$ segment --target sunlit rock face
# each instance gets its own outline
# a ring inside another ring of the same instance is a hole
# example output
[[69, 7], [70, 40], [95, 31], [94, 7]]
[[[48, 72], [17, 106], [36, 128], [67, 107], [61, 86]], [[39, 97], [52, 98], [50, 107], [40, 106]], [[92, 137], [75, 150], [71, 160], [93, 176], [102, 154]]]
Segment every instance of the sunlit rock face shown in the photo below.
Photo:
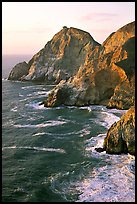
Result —
[[135, 108], [133, 105], [127, 112], [125, 115], [123, 115], [119, 121], [114, 123], [108, 130], [106, 138], [104, 140], [104, 151], [105, 149], [107, 153], [115, 154], [124, 153], [129, 153], [133, 155], [135, 155]]
[[[84, 64], [80, 66], [78, 72], [72, 77], [68, 79], [65, 83], [61, 83], [56, 86], [52, 91], [52, 93], [45, 103], [45, 106], [54, 106], [58, 104], [76, 105], [79, 106], [93, 104], [101, 104], [106, 105], [110, 108], [115, 107], [121, 109], [127, 109], [134, 104], [134, 86], [135, 54], [135, 22], [131, 22], [133, 23], [128, 24], [121, 28], [116, 32], [112, 34], [107, 38], [103, 44], [94, 48], [94, 50], [88, 50], [86, 56]], [[66, 88], [67, 86], [69, 90], [69, 97], [63, 98], [65, 99], [58, 103], [59, 97], [55, 97], [58, 95], [58, 91], [65, 94]], [[55, 101], [52, 104], [52, 98]], [[119, 99], [119, 92], [121, 97]]]
[[91, 36], [89, 33], [73, 27], [67, 28], [65, 25], [62, 30], [56, 34], [54, 36], [51, 41], [48, 42], [43, 49], [33, 56], [33, 58], [29, 61], [28, 65], [29, 67], [29, 71], [26, 75], [21, 77], [19, 75], [18, 80], [44, 81], [48, 83], [58, 83], [62, 80], [65, 80], [72, 76], [76, 74], [80, 66], [83, 66], [88, 51], [92, 51], [95, 47], [95, 46], [99, 45]]
[[122, 81], [121, 83], [117, 85], [114, 91], [114, 93], [110, 99], [108, 105], [109, 108], [115, 108], [124, 109], [128, 109], [129, 107], [134, 105], [135, 99], [135, 37], [132, 37], [124, 44], [122, 48], [127, 51], [127, 58], [116, 63], [119, 66], [125, 71], [127, 78], [127, 79]]

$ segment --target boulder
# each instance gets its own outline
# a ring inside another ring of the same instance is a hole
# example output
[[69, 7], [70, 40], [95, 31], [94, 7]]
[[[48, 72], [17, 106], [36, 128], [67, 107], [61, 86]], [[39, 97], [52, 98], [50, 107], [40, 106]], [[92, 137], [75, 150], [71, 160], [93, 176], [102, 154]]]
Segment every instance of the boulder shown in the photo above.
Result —
[[28, 74], [29, 68], [28, 64], [24, 61], [25, 62], [18, 63], [18, 64], [14, 66], [9, 75], [8, 80], [21, 80], [22, 77]]
[[135, 108], [133, 105], [121, 118], [119, 121], [114, 123], [108, 130], [106, 138], [104, 140], [103, 149], [106, 150], [106, 153], [113, 154], [129, 153], [133, 155], [135, 155]]

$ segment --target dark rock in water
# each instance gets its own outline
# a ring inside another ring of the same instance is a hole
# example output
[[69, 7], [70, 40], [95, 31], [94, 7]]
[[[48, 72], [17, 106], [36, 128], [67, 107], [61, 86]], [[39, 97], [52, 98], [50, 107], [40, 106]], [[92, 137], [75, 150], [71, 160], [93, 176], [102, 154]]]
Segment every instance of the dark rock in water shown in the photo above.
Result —
[[119, 121], [114, 123], [109, 129], [107, 133], [107, 135], [104, 141], [103, 147], [106, 152], [112, 154], [129, 153], [133, 155], [135, 155], [135, 107], [133, 106], [128, 110], [126, 114], [123, 115]]
[[38, 104], [40, 105], [44, 105], [44, 101], [43, 101]]
[[104, 148], [100, 147], [99, 148], [95, 148], [95, 149], [97, 152], [101, 152], [105, 151]]
[[14, 66], [9, 75], [8, 80], [21, 80], [22, 77], [28, 74], [29, 68], [28, 64], [24, 61], [25, 62], [18, 63], [18, 64]]

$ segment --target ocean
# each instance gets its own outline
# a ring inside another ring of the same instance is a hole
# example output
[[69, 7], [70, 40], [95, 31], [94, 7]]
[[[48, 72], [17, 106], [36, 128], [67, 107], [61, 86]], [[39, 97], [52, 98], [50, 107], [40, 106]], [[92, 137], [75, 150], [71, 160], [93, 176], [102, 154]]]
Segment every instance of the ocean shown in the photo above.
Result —
[[135, 157], [129, 154], [113, 155], [106, 154], [106, 152], [99, 153], [95, 151], [95, 147], [102, 147], [103, 141], [109, 127], [123, 115], [127, 110], [108, 109], [104, 106], [100, 106], [94, 105], [82, 107], [68, 106], [63, 106], [52, 108], [46, 108], [39, 104], [54, 86], [41, 83], [11, 81], [7, 80], [8, 75], [12, 67], [17, 63], [26, 60], [30, 60], [29, 56], [18, 56], [7, 56], [3, 57], [2, 70], [2, 158], [2, 201], [5, 202], [135, 202]]

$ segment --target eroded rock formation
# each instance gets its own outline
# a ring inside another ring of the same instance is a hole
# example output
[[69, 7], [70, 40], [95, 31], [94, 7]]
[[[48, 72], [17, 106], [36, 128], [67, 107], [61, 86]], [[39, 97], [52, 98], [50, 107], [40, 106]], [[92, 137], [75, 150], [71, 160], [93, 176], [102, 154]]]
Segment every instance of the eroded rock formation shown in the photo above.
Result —
[[[44, 81], [47, 83], [58, 83], [62, 80], [65, 80], [76, 74], [80, 66], [84, 64], [86, 56], [89, 50], [91, 52], [100, 43], [98, 43], [92, 38], [90, 34], [84, 31], [72, 27], [68, 28], [65, 25], [62, 30], [56, 34], [54, 36], [51, 41], [48, 42], [43, 49], [33, 56], [33, 58], [28, 62], [29, 72], [27, 73], [23, 76], [18, 75], [18, 80]], [[9, 79], [12, 80], [12, 74]]]
[[18, 64], [14, 66], [9, 75], [8, 79], [11, 80], [17, 80], [22, 77], [28, 74], [29, 68], [28, 64], [24, 61], [25, 62], [19, 63]]
[[109, 129], [107, 133], [107, 135], [104, 141], [103, 149], [106, 150], [107, 153], [116, 154], [125, 153], [129, 153], [133, 155], [135, 155], [135, 108], [133, 105], [127, 112], [127, 113], [123, 115], [119, 121], [114, 123]]
[[[134, 104], [134, 73], [135, 67], [134, 63], [135, 53], [135, 45], [134, 41], [135, 31], [135, 22], [131, 22], [133, 23], [128, 24], [121, 28], [116, 32], [108, 37], [103, 44], [94, 48], [94, 50], [88, 50], [86, 56], [84, 64], [80, 66], [79, 70], [74, 76], [69, 78], [66, 82], [60, 82], [51, 92], [48, 99], [44, 102], [45, 106], [55, 106], [59, 104], [83, 106], [83, 105], [96, 104], [101, 104], [106, 105], [111, 108], [114, 107], [122, 109], [128, 108]], [[58, 96], [60, 91], [64, 96], [67, 89], [69, 90], [69, 96], [61, 100]]]
[[41, 102], [46, 106], [51, 107], [63, 105], [70, 105], [82, 106], [86, 105], [95, 104], [105, 105], [109, 108], [128, 109], [130, 110], [116, 123], [114, 123], [108, 131], [107, 135], [104, 141], [104, 147], [98, 150], [99, 151], [106, 150], [107, 153], [128, 153], [135, 155], [135, 111], [134, 107], [135, 101], [135, 21], [124, 26], [117, 31], [113, 33], [106, 39], [102, 45], [101, 45], [94, 40], [89, 33], [75, 28], [67, 28], [66, 26], [49, 41], [42, 50], [41, 50], [30, 60], [28, 64], [24, 62], [16, 65], [12, 70], [9, 76], [9, 80], [19, 80], [44, 81], [47, 83], [57, 83], [56, 87], [52, 89], [45, 101]]

